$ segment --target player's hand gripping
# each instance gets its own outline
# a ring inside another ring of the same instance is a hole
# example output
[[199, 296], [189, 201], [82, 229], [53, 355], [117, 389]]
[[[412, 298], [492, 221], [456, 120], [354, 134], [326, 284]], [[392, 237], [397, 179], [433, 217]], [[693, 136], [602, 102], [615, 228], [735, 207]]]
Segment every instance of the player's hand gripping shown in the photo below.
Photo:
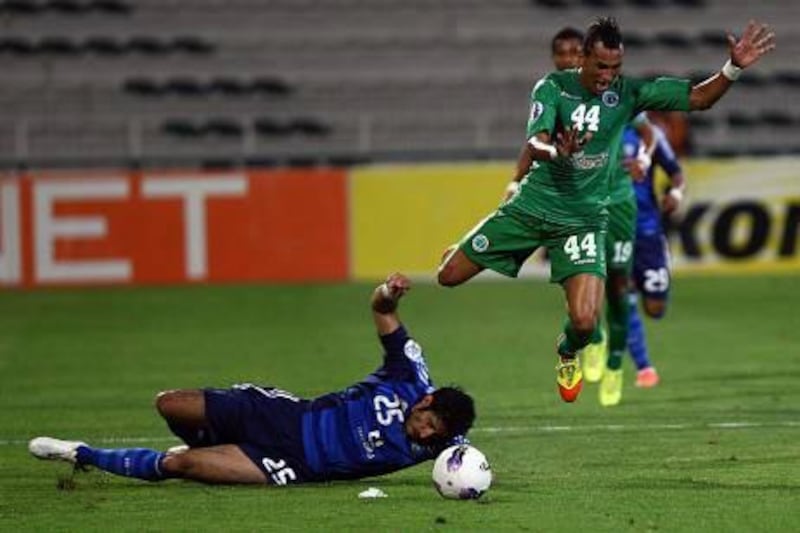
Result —
[[764, 24], [751, 20], [746, 27], [741, 37], [738, 41], [732, 34], [728, 33], [727, 37], [731, 61], [736, 67], [745, 68], [756, 62], [762, 56], [775, 48], [775, 34]]
[[570, 129], [556, 134], [556, 138], [555, 147], [559, 156], [562, 157], [568, 157], [582, 149], [584, 145], [590, 141], [593, 133], [589, 132], [581, 135], [576, 125]]
[[662, 202], [662, 211], [665, 215], [669, 215], [676, 211], [680, 205], [682, 198], [682, 193], [678, 194], [673, 194], [670, 188], [664, 196]]
[[410, 280], [404, 275], [400, 273], [392, 273], [380, 287], [381, 294], [385, 297], [393, 300], [397, 300], [410, 290], [411, 286]]

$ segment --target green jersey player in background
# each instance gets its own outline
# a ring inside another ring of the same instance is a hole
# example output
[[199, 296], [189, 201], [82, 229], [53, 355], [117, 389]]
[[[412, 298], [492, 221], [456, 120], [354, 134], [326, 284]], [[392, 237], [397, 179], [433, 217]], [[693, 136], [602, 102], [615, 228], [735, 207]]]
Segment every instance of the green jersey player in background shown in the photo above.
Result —
[[618, 163], [622, 130], [641, 110], [700, 110], [709, 108], [724, 95], [744, 69], [774, 48], [774, 34], [763, 24], [750, 21], [740, 39], [728, 36], [730, 58], [719, 72], [693, 87], [689, 80], [668, 78], [646, 80], [621, 76], [624, 49], [620, 30], [614, 18], [600, 18], [589, 27], [584, 42], [584, 59], [581, 69], [554, 72], [539, 80], [533, 89], [526, 147], [535, 163], [511, 199], [472, 230], [444, 258], [438, 273], [438, 282], [445, 286], [456, 286], [470, 279], [486, 268], [515, 278], [527, 257], [541, 246], [547, 247], [551, 260], [551, 280], [562, 285], [566, 298], [567, 318], [557, 344], [558, 362], [556, 369], [558, 388], [563, 401], [573, 402], [580, 392], [583, 379], [577, 352], [591, 342], [600, 341], [598, 316], [602, 307], [606, 269], [605, 241], [608, 223], [609, 180]]

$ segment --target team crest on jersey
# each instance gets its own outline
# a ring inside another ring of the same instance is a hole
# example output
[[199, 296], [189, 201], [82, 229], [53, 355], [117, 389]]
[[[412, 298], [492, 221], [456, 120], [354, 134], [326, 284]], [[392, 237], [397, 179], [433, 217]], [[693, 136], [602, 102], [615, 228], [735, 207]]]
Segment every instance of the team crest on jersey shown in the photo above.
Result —
[[603, 93], [601, 98], [604, 105], [608, 107], [612, 108], [616, 107], [619, 103], [619, 96], [617, 92], [610, 90], [608, 90]]
[[529, 120], [532, 122], [537, 120], [542, 114], [544, 110], [544, 105], [538, 101], [534, 101], [531, 106]]
[[416, 362], [421, 360], [422, 352], [421, 346], [413, 340], [408, 340], [404, 347], [404, 353], [407, 358], [411, 360]]
[[471, 244], [474, 251], [481, 253], [487, 250], [490, 243], [488, 237], [482, 234], [478, 234], [473, 237]]

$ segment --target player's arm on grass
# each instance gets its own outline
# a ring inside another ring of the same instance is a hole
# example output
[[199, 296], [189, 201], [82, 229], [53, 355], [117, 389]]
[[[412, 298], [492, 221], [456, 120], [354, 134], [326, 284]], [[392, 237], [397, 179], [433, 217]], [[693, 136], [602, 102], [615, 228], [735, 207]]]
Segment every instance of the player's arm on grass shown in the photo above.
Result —
[[729, 33], [727, 36], [730, 58], [718, 73], [692, 87], [689, 97], [691, 110], [701, 110], [710, 108], [719, 100], [738, 78], [742, 70], [755, 63], [764, 55], [775, 48], [775, 37], [773, 32], [764, 24], [750, 20], [739, 40]]
[[393, 273], [388, 277], [386, 281], [377, 287], [373, 292], [371, 302], [372, 313], [376, 328], [379, 335], [387, 335], [397, 330], [400, 326], [400, 322], [397, 310], [399, 299], [410, 289], [411, 285], [410, 280], [402, 274], [398, 273]]

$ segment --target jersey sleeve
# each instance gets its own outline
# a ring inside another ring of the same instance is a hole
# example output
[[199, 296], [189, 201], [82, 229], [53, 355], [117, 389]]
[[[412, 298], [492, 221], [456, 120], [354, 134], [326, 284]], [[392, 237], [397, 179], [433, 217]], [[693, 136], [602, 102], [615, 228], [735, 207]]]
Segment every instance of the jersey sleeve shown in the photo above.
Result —
[[383, 364], [373, 375], [380, 379], [391, 379], [416, 382], [428, 387], [432, 386], [422, 348], [414, 339], [410, 337], [405, 327], [401, 325], [398, 329], [389, 334], [380, 336], [380, 341], [384, 349], [384, 359]]
[[534, 87], [531, 93], [531, 98], [530, 111], [527, 126], [527, 138], [529, 141], [538, 133], [543, 132], [551, 132], [555, 129], [559, 91], [554, 81], [548, 77], [539, 80]]
[[636, 112], [647, 110], [663, 110], [690, 111], [689, 95], [692, 86], [690, 80], [670, 77], [661, 77], [653, 80], [636, 80], [634, 93], [636, 97]]

